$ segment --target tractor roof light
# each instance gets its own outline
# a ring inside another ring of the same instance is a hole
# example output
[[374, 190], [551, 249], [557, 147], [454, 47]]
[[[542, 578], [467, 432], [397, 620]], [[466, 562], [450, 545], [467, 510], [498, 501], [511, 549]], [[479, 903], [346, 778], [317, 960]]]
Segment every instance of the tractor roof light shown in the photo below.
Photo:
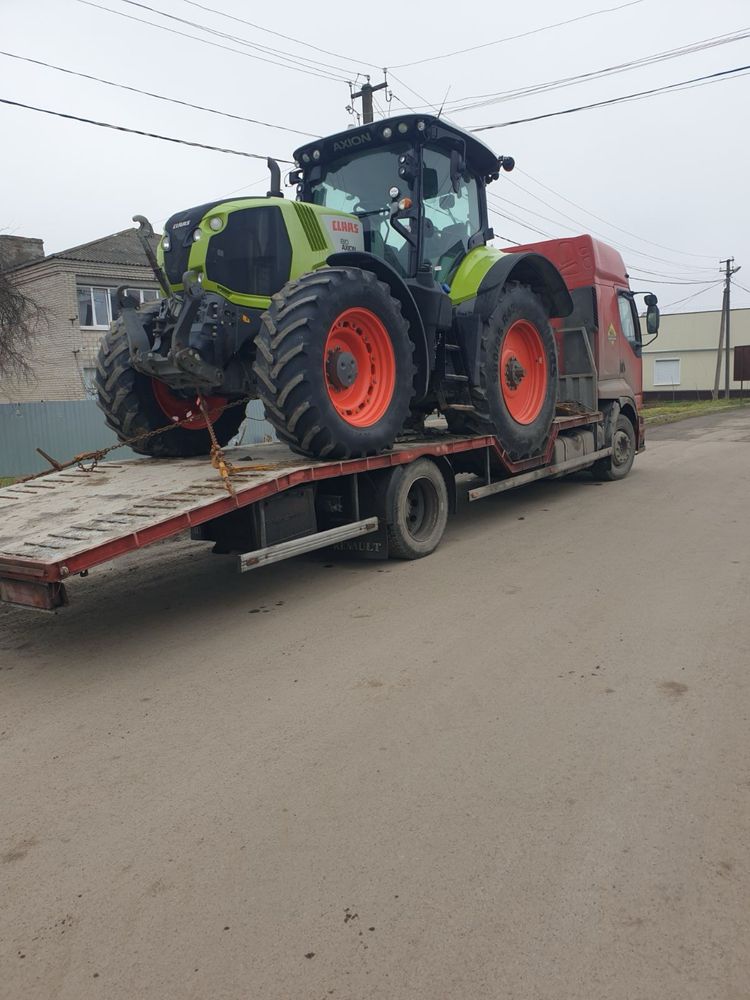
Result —
[[217, 216], [213, 216], [209, 221], [209, 227], [212, 231], [217, 232], [222, 228], [223, 222], [221, 218]]
[[398, 125], [398, 129], [399, 133], [404, 134], [408, 131], [408, 124], [405, 122], [400, 122]]
[[162, 247], [165, 252], [169, 252], [171, 248], [171, 241], [169, 235], [165, 234], [162, 240]]
[[312, 158], [316, 161], [320, 160], [321, 154], [319, 149], [315, 149], [312, 154]]
[[202, 237], [202, 232], [199, 227], [194, 229], [192, 234], [192, 238], [193, 242], [198, 242]]
[[400, 211], [405, 211], [412, 207], [413, 202], [411, 198], [407, 197], [401, 199], [398, 203], [398, 207]]
[[304, 163], [309, 163], [310, 161], [310, 155], [306, 152], [302, 154], [302, 159]]
[[416, 126], [417, 130], [421, 132], [425, 131], [426, 127], [426, 123], [421, 120], [417, 122]]
[[388, 139], [392, 138], [393, 132], [390, 127], [385, 127], [382, 132], [383, 138]]

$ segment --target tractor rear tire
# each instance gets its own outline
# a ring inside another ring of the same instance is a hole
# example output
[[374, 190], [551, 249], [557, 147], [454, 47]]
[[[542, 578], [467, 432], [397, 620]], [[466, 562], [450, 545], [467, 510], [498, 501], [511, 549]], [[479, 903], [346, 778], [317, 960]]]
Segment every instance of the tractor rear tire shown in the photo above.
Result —
[[388, 287], [369, 272], [355, 267], [330, 267], [303, 275], [273, 296], [271, 305], [263, 316], [256, 340], [255, 370], [259, 395], [279, 438], [298, 453], [326, 459], [345, 459], [374, 454], [390, 447], [408, 419], [414, 388], [413, 344], [398, 301], [393, 298]]
[[[96, 384], [98, 405], [104, 413], [107, 424], [122, 441], [165, 427], [191, 410], [191, 399], [173, 394], [165, 385], [134, 369], [131, 364], [127, 339], [121, 321], [117, 319], [102, 340], [97, 360]], [[137, 453], [154, 457], [193, 457], [210, 453], [211, 438], [196, 403], [196, 417], [188, 424], [128, 444]], [[223, 411], [211, 422], [219, 444], [224, 445], [236, 434], [244, 417], [244, 406], [239, 405]], [[225, 404], [225, 400], [214, 397], [207, 400], [209, 412]]]
[[465, 435], [495, 435], [512, 461], [519, 461], [539, 454], [548, 438], [557, 403], [558, 379], [556, 344], [547, 313], [539, 298], [527, 287], [516, 283], [508, 286], [483, 326], [480, 347], [480, 383], [472, 391], [473, 410], [445, 410], [450, 432]]

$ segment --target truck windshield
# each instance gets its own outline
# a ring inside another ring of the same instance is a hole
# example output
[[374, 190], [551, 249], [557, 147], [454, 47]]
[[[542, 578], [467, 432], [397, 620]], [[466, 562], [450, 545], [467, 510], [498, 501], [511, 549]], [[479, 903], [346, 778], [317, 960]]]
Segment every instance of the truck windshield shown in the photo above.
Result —
[[410, 148], [407, 143], [386, 147], [381, 147], [365, 152], [359, 151], [322, 168], [322, 179], [311, 186], [310, 195], [313, 204], [322, 205], [361, 217], [364, 230], [365, 250], [383, 259], [403, 275], [407, 275], [409, 266], [409, 246], [405, 238], [392, 228], [389, 219], [391, 200], [389, 192], [391, 187], [398, 187], [402, 196], [409, 193], [410, 187], [398, 174], [399, 156]]

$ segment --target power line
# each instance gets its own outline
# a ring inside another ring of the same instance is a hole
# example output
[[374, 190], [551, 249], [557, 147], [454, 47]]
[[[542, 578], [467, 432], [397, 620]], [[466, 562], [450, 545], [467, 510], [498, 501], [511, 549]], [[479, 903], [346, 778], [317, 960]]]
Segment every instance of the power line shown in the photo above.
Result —
[[459, 55], [527, 37], [570, 24], [617, 11], [640, 4], [644, 0], [630, 0], [617, 6], [598, 10], [517, 34], [442, 54], [432, 56], [402, 64], [399, 64], [392, 68], [399, 69], [419, 65], [454, 56]]
[[448, 102], [451, 114], [457, 113], [535, 94], [548, 92], [615, 75], [632, 70], [703, 51], [750, 37], [750, 28], [744, 28], [733, 32], [700, 40], [690, 44], [610, 66], [601, 69], [511, 90], [494, 92], [457, 99]]
[[665, 304], [662, 308], [666, 309], [693, 299], [699, 296], [723, 283], [723, 279], [713, 282], [708, 288], [704, 288], [692, 294], [678, 300]]
[[[144, 131], [110, 123], [98, 121], [52, 110], [38, 107], [0, 97], [0, 103], [95, 126], [147, 137], [178, 144], [233, 155], [262, 160], [268, 159], [265, 155], [253, 153], [201, 143]], [[292, 161], [277, 158], [278, 162], [291, 164]]]
[[348, 82], [345, 76], [336, 76], [326, 71], [315, 71], [312, 67], [306, 68], [285, 63], [231, 47], [209, 39], [195, 36], [166, 25], [159, 24], [121, 11], [115, 10], [89, 0], [76, 0], [81, 4], [113, 14], [138, 23], [144, 24], [175, 35], [193, 40], [202, 44], [239, 54], [248, 58], [289, 69], [322, 79], [331, 80], [338, 82]]
[[186, 19], [141, 2], [137, 0], [120, 0], [120, 2], [152, 13], [169, 20], [198, 29], [212, 35], [228, 40], [238, 42], [250, 48], [272, 55], [290, 62], [296, 67], [296, 63], [309, 64], [309, 68], [318, 69], [322, 72], [334, 71], [338, 79], [342, 71], [340, 64], [335, 66], [329, 63], [292, 53], [285, 52], [277, 48], [267, 46], [247, 39], [235, 34], [225, 32], [202, 23]]
[[[686, 256], [715, 260], [716, 255], [700, 254], [692, 253], [656, 243], [622, 228], [597, 215], [539, 180], [520, 168], [516, 167], [517, 171], [542, 188], [581, 211], [608, 226], [649, 245], [672, 252], [680, 253]], [[522, 186], [516, 181], [512, 181], [514, 185], [532, 197], [547, 205], [541, 198]], [[506, 177], [506, 181], [511, 180]]]
[[[221, 10], [204, 5], [193, 0], [182, 0], [187, 4], [207, 12], [213, 13], [250, 27], [311, 49], [320, 53], [340, 58], [340, 52], [331, 51], [290, 35], [285, 34], [233, 15]], [[368, 63], [348, 56], [353, 63], [370, 68], [375, 68], [375, 64]]]
[[474, 127], [470, 131], [481, 132], [561, 116], [587, 110], [655, 96], [659, 94], [686, 88], [690, 88], [694, 85], [703, 85], [716, 82], [738, 74], [745, 75], [750, 69], [750, 65], [745, 65], [735, 68], [724, 70], [672, 84], [596, 102], [565, 109], [489, 125]]
[[744, 286], [740, 285], [735, 279], [734, 283], [735, 287], [739, 288], [744, 291], [750, 294], [750, 289], [749, 289]]
[[317, 137], [316, 134], [255, 119], [165, 96], [120, 83], [52, 64], [36, 59], [0, 50], [0, 55], [25, 62], [37, 65], [63, 73], [139, 94], [167, 102], [219, 115], [228, 118], [304, 136]]
[[512, 184], [542, 203], [564, 218], [574, 223], [574, 228], [542, 214], [526, 206], [522, 206], [498, 195], [487, 192], [489, 200], [499, 200], [511, 204], [516, 211], [521, 210], [529, 213], [545, 221], [573, 232], [578, 231], [589, 232], [594, 235], [600, 236], [616, 248], [621, 251], [681, 268], [685, 268], [686, 272], [690, 270], [695, 271], [704, 269], [685, 265], [680, 262], [672, 261], [652, 255], [614, 240], [574, 218], [543, 199], [517, 184], [509, 178], [504, 178], [504, 182]]
[[427, 106], [437, 111], [439, 107], [427, 100], [424, 96], [417, 92], [396, 75], [392, 70], [387, 70], [393, 79], [421, 101]]

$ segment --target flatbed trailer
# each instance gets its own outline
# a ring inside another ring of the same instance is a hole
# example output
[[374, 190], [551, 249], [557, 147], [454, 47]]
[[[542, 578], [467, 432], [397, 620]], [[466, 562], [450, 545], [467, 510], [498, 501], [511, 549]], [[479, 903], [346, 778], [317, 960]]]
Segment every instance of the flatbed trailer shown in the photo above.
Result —
[[189, 530], [195, 539], [213, 540], [216, 552], [237, 552], [241, 572], [308, 551], [333, 546], [354, 551], [367, 558], [414, 558], [430, 553], [440, 541], [448, 513], [456, 510], [456, 474], [474, 472], [479, 484], [468, 492], [470, 502], [539, 479], [565, 475], [611, 456], [612, 447], [602, 447], [601, 413], [588, 412], [556, 416], [543, 455], [514, 463], [492, 436], [459, 437], [437, 426], [376, 456], [344, 461], [318, 461], [300, 457], [278, 442], [225, 450], [225, 458], [239, 470], [231, 476], [231, 493], [207, 458], [103, 462], [91, 468], [71, 467], [0, 489], [0, 601], [18, 606], [51, 611], [67, 604], [65, 581], [125, 554]]

